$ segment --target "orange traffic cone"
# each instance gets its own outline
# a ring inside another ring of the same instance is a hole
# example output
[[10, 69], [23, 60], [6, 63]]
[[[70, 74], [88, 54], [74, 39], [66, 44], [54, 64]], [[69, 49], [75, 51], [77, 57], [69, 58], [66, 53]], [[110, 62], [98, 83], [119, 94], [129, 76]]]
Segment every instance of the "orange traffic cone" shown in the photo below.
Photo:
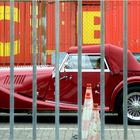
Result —
[[91, 122], [89, 128], [88, 136], [87, 140], [99, 140], [100, 138], [100, 118], [99, 113], [98, 104], [94, 104], [92, 115], [91, 121], [89, 122]]
[[88, 136], [88, 132], [89, 128], [92, 115], [93, 102], [92, 91], [91, 84], [87, 84], [87, 86], [85, 96], [84, 104], [83, 108], [82, 121], [82, 140], [87, 140]]

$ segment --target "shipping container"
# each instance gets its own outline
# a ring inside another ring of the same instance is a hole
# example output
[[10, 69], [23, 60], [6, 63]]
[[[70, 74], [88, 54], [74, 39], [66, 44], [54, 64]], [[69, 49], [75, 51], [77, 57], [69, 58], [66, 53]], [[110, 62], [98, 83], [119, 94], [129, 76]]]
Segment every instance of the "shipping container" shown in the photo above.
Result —
[[[15, 27], [14, 31], [15, 39], [14, 45], [15, 63], [17, 65], [28, 65], [32, 63], [32, 2], [28, 1], [29, 2], [24, 2], [20, 1], [14, 3], [14, 23]], [[36, 11], [37, 23], [36, 27], [37, 31], [37, 63], [40, 64], [42, 63], [42, 55], [46, 56], [46, 63], [50, 63], [52, 58], [51, 57], [53, 52], [55, 52], [55, 2], [50, 0], [48, 1], [38, 1], [37, 4]], [[77, 27], [78, 29], [77, 20], [77, 2], [75, 1], [69, 2], [61, 1], [60, 4], [60, 51], [63, 52], [67, 51], [69, 47], [77, 45]], [[123, 47], [123, 1], [110, 0], [112, 1], [105, 0], [105, 43], [108, 43], [116, 45], [119, 47]], [[83, 18], [82, 22], [83, 28], [83, 45], [92, 44], [100, 44], [100, 32], [101, 28], [100, 19], [101, 15], [100, 6], [100, 1], [88, 1], [84, 0], [83, 3]], [[0, 65], [9, 65], [10, 59], [10, 7], [9, 2], [0, 2]], [[129, 0], [128, 3], [128, 48], [133, 52], [140, 52], [140, 25], [139, 27], [140, 21], [140, 0], [133, 1]]]
[[[31, 3], [29, 2], [15, 2], [14, 5], [14, 47], [15, 63], [20, 64], [29, 63], [30, 65], [31, 61], [31, 21], [31, 15], [30, 11], [31, 7]], [[5, 65], [9, 64], [10, 56], [10, 6], [8, 2], [0, 2], [0, 28], [1, 32], [0, 37], [0, 61], [1, 65]]]

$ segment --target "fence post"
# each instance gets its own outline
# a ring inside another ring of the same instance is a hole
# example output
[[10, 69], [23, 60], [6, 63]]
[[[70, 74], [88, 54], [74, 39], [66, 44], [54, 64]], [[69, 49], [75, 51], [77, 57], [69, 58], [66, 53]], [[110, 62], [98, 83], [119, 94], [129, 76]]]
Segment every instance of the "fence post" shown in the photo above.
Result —
[[47, 40], [46, 35], [46, 24], [47, 26], [46, 20], [47, 16], [46, 15], [46, 10], [47, 12], [46, 7], [46, 1], [42, 1], [42, 64], [45, 65], [46, 63], [46, 44]]
[[55, 21], [56, 25], [55, 28], [56, 34], [55, 32], [56, 38], [56, 48], [55, 63], [55, 71], [56, 75], [55, 80], [55, 140], [59, 140], [59, 42], [60, 44], [59, 39], [59, 31], [60, 21], [59, 17], [60, 19], [60, 13], [59, 15], [60, 9], [59, 0], [56, 0], [55, 15]]
[[100, 68], [101, 66], [100, 79], [100, 86], [101, 84], [100, 89], [100, 100], [101, 112], [100, 110], [101, 116], [101, 140], [104, 140], [105, 138], [104, 130], [105, 128], [105, 109], [104, 111], [105, 107], [105, 90], [104, 92], [105, 82], [104, 67], [104, 55], [105, 57], [104, 52], [104, 47], [105, 33], [104, 35], [105, 31], [105, 26], [104, 28], [105, 24], [104, 11], [104, 2], [105, 1], [101, 0], [101, 8], [100, 6], [101, 10], [101, 62], [100, 66], [101, 64]]
[[81, 61], [82, 57], [82, 0], [78, 0], [78, 101], [77, 99], [78, 105], [78, 139], [81, 140], [82, 136], [82, 114], [81, 116], [82, 112], [82, 69], [81, 71], [82, 67], [82, 59]]
[[14, 1], [12, 0], [10, 0], [10, 133], [9, 140], [13, 140], [14, 138]]
[[33, 131], [33, 140], [37, 139], [36, 138], [36, 133], [37, 117], [37, 104], [36, 106], [37, 98], [37, 86], [36, 71], [37, 71], [36, 68], [36, 39], [37, 35], [36, 30], [36, 0], [32, 0], [32, 30], [33, 28], [32, 35], [32, 44], [33, 54], [32, 58], [33, 66], [33, 72], [32, 77], [33, 75], [32, 79], [33, 77], [32, 89], [33, 87], [32, 92], [33, 101], [32, 106], [32, 113], [33, 111], [32, 115]]
[[127, 69], [128, 63], [127, 49], [128, 43], [128, 4], [127, 0], [124, 0], [123, 3], [123, 79], [124, 83], [123, 88], [124, 86], [123, 93], [123, 117], [124, 133], [124, 140], [127, 140], [128, 138], [127, 133], [128, 125], [127, 127], [128, 122], [127, 113], [127, 98], [128, 90], [127, 83], [128, 67]]

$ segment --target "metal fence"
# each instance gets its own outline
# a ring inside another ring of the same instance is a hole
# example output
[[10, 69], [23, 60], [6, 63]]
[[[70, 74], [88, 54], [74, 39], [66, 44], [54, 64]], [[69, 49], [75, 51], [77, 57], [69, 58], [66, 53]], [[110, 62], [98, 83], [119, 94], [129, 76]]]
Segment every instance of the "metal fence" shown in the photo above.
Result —
[[[37, 61], [36, 61], [38, 56], [37, 55], [36, 50], [37, 52], [37, 27], [36, 29], [37, 23], [36, 12], [37, 1], [32, 0], [32, 49], [33, 53], [32, 58], [33, 71], [32, 69], [33, 80], [32, 91], [33, 103], [32, 107], [33, 115], [32, 113], [33, 120], [32, 125], [33, 123], [32, 139], [37, 139], [36, 133], [37, 117], [37, 103], [36, 105], [37, 99]], [[59, 46], [60, 42], [60, 4], [59, 0], [57, 1], [52, 1], [55, 2], [55, 38], [56, 42], [55, 47], [56, 45], [55, 66], [55, 100], [55, 139], [58, 140], [60, 139], [59, 130], [60, 124], [59, 115], [60, 117], [59, 106], [60, 93], [59, 88], [59, 66], [60, 50]], [[14, 51], [14, 40], [15, 36], [14, 31], [14, 1], [10, 0], [10, 135], [9, 140], [13, 140], [14, 138]], [[81, 129], [82, 125], [81, 127], [82, 99], [82, 89], [81, 84], [82, 86], [82, 73], [81, 68], [82, 60], [81, 62], [82, 46], [82, 1], [80, 0], [78, 2], [78, 6], [77, 11], [78, 15], [77, 19], [78, 23], [77, 37], [78, 51], [78, 75], [77, 79], [78, 83], [78, 115], [77, 113], [78, 119], [78, 135], [79, 140], [81, 139], [82, 132]], [[105, 54], [104, 56], [105, 32], [105, 15], [104, 17], [105, 2], [101, 0], [100, 2], [101, 16], [101, 66], [100, 81], [101, 85], [100, 89], [101, 93], [100, 102], [101, 108], [100, 113], [101, 111], [101, 137], [100, 135], [101, 140], [105, 140], [105, 135], [104, 131], [105, 127], [105, 110], [104, 112], [105, 104], [105, 90], [104, 92], [105, 85], [104, 64], [104, 60]], [[124, 71], [123, 75], [124, 85], [124, 92], [123, 96], [124, 108], [123, 112], [124, 116], [124, 139], [127, 140], [127, 99], [127, 64], [127, 49], [128, 43], [127, 45], [128, 39], [128, 13], [127, 8], [128, 10], [127, 4], [128, 6], [127, 0], [123, 2], [123, 34], [123, 44], [124, 48], [123, 67]], [[46, 34], [45, 36], [46, 28], [46, 23], [42, 17], [42, 25], [44, 37], [42, 37], [42, 49], [44, 50], [46, 41]], [[46, 52], [47, 51], [43, 51], [42, 56], [42, 62], [38, 62], [44, 64], [46, 63]], [[45, 17], [46, 16], [44, 10], [43, 17]], [[45, 1], [42, 2], [45, 3]]]

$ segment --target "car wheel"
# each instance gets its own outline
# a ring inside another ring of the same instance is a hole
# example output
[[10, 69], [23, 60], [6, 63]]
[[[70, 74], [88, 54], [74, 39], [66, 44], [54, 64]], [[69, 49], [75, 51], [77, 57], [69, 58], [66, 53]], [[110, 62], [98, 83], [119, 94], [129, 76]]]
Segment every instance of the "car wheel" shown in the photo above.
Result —
[[[140, 87], [136, 86], [128, 88], [128, 95], [127, 102], [128, 106], [127, 115], [128, 119], [128, 123], [139, 124], [140, 122]], [[117, 106], [118, 110], [118, 114], [121, 119], [123, 119], [123, 94], [122, 92], [118, 99]]]

